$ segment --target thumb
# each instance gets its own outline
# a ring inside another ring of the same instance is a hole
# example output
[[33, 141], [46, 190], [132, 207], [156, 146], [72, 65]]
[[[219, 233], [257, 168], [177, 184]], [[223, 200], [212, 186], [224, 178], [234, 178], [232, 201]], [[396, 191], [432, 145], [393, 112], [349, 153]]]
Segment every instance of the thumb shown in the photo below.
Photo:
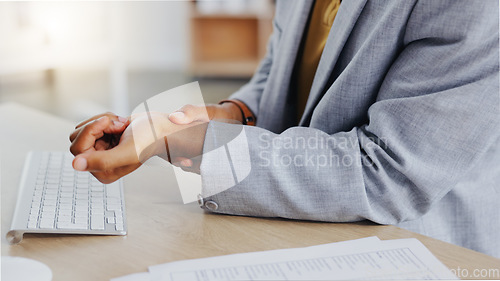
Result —
[[208, 115], [207, 111], [205, 106], [186, 105], [174, 112], [169, 115], [169, 119], [172, 123], [176, 124], [181, 125], [189, 124], [196, 121], [202, 121], [206, 122], [210, 121]]
[[129, 165], [133, 164], [137, 164], [139, 162], [138, 157], [133, 147], [130, 149], [125, 150], [123, 146], [118, 145], [114, 148], [109, 150], [95, 151], [97, 150], [89, 150], [81, 154], [77, 155], [73, 161], [73, 166], [75, 170], [81, 171], [100, 172], [111, 171], [118, 168]]

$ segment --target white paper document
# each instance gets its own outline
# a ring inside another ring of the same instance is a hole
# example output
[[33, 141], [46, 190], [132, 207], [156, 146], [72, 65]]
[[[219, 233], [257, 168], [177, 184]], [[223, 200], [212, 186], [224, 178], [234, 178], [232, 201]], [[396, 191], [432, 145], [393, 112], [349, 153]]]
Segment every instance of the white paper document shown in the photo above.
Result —
[[111, 279], [110, 281], [150, 281], [151, 279], [149, 272], [141, 272], [143, 273], [138, 273], [132, 274], [125, 276]]
[[[149, 267], [149, 281], [191, 281], [248, 280], [325, 280], [368, 279], [457, 279], [428, 249], [416, 239], [405, 239], [381, 241], [375, 237], [361, 239], [308, 247], [239, 254], [174, 262]], [[115, 279], [112, 281], [125, 281], [134, 279]]]

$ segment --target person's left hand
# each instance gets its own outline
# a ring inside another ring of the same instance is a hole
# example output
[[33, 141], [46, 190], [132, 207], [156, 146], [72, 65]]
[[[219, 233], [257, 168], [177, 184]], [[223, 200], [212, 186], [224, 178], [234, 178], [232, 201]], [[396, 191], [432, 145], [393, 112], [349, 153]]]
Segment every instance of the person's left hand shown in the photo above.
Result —
[[72, 142], [70, 149], [71, 153], [76, 156], [73, 162], [73, 166], [76, 170], [83, 171], [89, 171], [100, 181], [104, 183], [110, 183], [131, 172], [138, 168], [141, 164], [137, 156], [129, 122], [116, 125], [116, 123], [113, 116], [104, 115], [97, 118], [91, 118], [90, 121], [77, 126], [76, 130], [71, 134], [70, 139]]
[[76, 126], [74, 131], [70, 135], [70, 142], [73, 142], [83, 129], [86, 125], [99, 119], [105, 117], [110, 120], [101, 120], [106, 122], [106, 127], [104, 131], [102, 136], [95, 143], [94, 149], [98, 150], [102, 150], [109, 149], [117, 145], [121, 135], [128, 125], [129, 125], [130, 121], [128, 118], [118, 116], [110, 112], [106, 112], [92, 117], [86, 120], [81, 122]]

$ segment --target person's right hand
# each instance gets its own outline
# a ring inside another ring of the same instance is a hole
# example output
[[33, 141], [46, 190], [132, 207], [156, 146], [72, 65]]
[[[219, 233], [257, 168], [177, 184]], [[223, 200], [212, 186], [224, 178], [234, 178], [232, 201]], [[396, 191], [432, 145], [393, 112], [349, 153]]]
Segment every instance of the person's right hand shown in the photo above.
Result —
[[[188, 104], [173, 112], [168, 117], [173, 124], [184, 125], [192, 124], [196, 122], [208, 122], [212, 120], [229, 123], [242, 124], [243, 117], [239, 108], [234, 103], [225, 103], [221, 104], [211, 104], [203, 106]], [[190, 171], [200, 163], [194, 163], [192, 159], [180, 156], [173, 159], [176, 166], [180, 167], [186, 171]], [[198, 171], [198, 168], [193, 169]]]
[[235, 104], [231, 103], [225, 103], [221, 104], [211, 104], [203, 106], [195, 105], [188, 104], [177, 110], [173, 112], [169, 115], [169, 119], [172, 123], [176, 124], [181, 125], [189, 124], [195, 122], [208, 122], [211, 120], [222, 122], [242, 124], [243, 117], [239, 108]]

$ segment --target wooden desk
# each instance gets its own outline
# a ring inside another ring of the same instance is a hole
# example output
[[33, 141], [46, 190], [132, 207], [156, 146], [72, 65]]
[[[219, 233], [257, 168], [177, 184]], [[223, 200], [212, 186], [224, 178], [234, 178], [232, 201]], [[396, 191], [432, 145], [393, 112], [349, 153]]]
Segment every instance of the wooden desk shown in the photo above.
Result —
[[183, 205], [174, 178], [173, 171], [167, 167], [144, 166], [124, 179], [124, 183], [128, 221], [128, 236], [110, 236], [50, 235], [33, 234], [26, 235], [20, 244], [11, 246], [6, 242], [5, 234], [9, 230], [16, 198], [20, 175], [27, 151], [32, 150], [67, 150], [69, 145], [68, 136], [75, 125], [58, 118], [15, 104], [4, 104], [0, 106], [1, 188], [1, 215], [2, 255], [22, 256], [38, 260], [48, 265], [53, 271], [54, 281], [105, 280], [131, 273], [147, 271], [148, 266], [172, 261], [247, 252], [308, 246], [374, 236], [384, 239], [416, 237], [431, 250], [450, 269], [467, 269], [471, 273], [476, 269], [500, 269], [500, 260], [477, 252], [446, 243], [392, 226], [382, 226], [369, 223], [323, 223], [217, 215], [206, 213], [195, 204]]

